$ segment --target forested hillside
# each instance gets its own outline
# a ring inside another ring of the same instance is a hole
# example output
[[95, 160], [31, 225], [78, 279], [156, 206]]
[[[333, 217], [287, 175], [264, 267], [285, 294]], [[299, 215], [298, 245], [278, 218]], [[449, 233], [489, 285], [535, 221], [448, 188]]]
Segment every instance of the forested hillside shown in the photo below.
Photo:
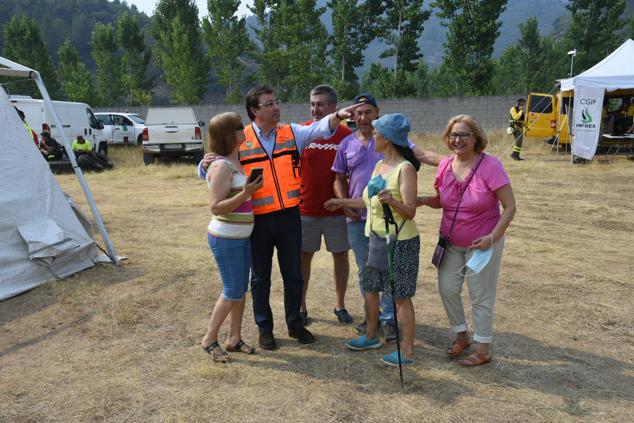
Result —
[[[104, 24], [113, 23], [123, 12], [127, 11], [139, 17], [143, 28], [151, 21], [145, 14], [139, 12], [134, 5], [129, 6], [124, 2], [117, 0], [112, 1], [104, 0], [0, 0], [0, 33], [1, 35], [5, 25], [14, 15], [25, 15], [31, 17], [40, 25], [41, 35], [46, 44], [49, 55], [57, 62], [57, 51], [65, 39], [69, 38], [78, 51], [80, 57], [86, 64], [89, 69], [95, 69], [95, 63], [91, 55], [90, 41], [92, 32], [96, 24]], [[4, 38], [0, 35], [0, 51], [3, 51]]]
[[[0, 5], [0, 33], [12, 15], [25, 14], [33, 18], [40, 24], [49, 54], [57, 61], [57, 50], [65, 38], [69, 38], [77, 49], [80, 56], [91, 70], [96, 65], [90, 53], [90, 33], [97, 22], [103, 24], [115, 22], [117, 16], [126, 11], [132, 12], [140, 17], [142, 27], [146, 27], [152, 19], [137, 10], [136, 6], [117, 0], [1, 0]], [[502, 23], [500, 35], [495, 44], [494, 56], [498, 56], [503, 50], [517, 40], [520, 36], [518, 26], [530, 16], [535, 16], [538, 20], [540, 33], [547, 34], [558, 30], [555, 26], [557, 19], [566, 13], [565, 4], [568, 0], [510, 0], [506, 10], [500, 17]], [[432, 13], [419, 40], [425, 60], [432, 68], [442, 62], [443, 44], [446, 40], [447, 30], [442, 26], [438, 17]], [[360, 75], [377, 58], [383, 45], [378, 41], [370, 44], [366, 52], [366, 64], [359, 70]], [[331, 9], [327, 8], [321, 19], [328, 32], [332, 33]], [[317, 7], [326, 7], [327, 0], [317, 0]], [[256, 20], [253, 16], [246, 20], [249, 25], [256, 25]], [[0, 52], [4, 41], [0, 36]], [[430, 0], [425, 0], [425, 7], [429, 7]], [[206, 11], [201, 11], [200, 16], [206, 15]]]
[[[89, 102], [94, 105], [187, 104], [212, 101], [241, 102], [245, 89], [259, 82], [273, 86], [282, 100], [301, 100], [316, 84], [331, 83], [345, 100], [364, 90], [382, 98], [462, 96], [517, 93], [552, 89], [555, 81], [570, 72], [569, 50], [576, 49], [575, 74], [597, 63], [626, 39], [634, 36], [633, 0], [253, 0], [252, 17], [238, 16], [239, 0], [207, 0], [206, 10], [198, 10], [195, 0], [156, 0], [152, 18], [121, 0], [0, 0], [0, 53], [5, 57], [39, 70], [52, 94], [61, 99]], [[14, 94], [36, 95], [35, 87], [19, 80], [10, 86]]]

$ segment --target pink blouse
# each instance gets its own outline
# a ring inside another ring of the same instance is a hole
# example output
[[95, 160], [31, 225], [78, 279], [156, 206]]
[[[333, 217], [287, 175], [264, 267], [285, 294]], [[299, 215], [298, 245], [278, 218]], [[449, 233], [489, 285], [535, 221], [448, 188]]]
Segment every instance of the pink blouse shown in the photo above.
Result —
[[449, 241], [451, 244], [462, 247], [469, 247], [473, 241], [492, 232], [500, 217], [499, 201], [495, 193], [498, 189], [511, 183], [502, 164], [497, 158], [483, 153], [482, 161], [472, 178], [473, 169], [461, 182], [456, 179], [450, 167], [454, 157], [448, 157], [442, 160], [438, 166], [434, 186], [440, 194], [440, 203], [443, 210], [440, 232], [442, 236], [447, 237], [458, 204], [460, 193], [465, 187], [466, 183], [471, 179], [462, 198]]

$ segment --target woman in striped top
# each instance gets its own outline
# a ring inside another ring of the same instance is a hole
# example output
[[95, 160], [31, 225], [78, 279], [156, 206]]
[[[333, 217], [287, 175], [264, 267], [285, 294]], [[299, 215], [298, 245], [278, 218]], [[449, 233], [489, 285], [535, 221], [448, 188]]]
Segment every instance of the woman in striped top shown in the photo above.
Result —
[[[251, 354], [256, 352], [241, 339], [241, 326], [245, 303], [245, 295], [247, 291], [251, 258], [250, 237], [253, 227], [253, 214], [251, 200], [251, 194], [263, 186], [262, 175], [250, 183], [239, 161], [238, 154], [239, 146], [245, 139], [241, 117], [236, 113], [223, 113], [213, 117], [209, 122], [208, 133], [209, 150], [220, 156], [210, 166], [207, 173], [207, 181], [209, 188], [209, 205], [213, 215], [208, 227], [208, 242], [216, 262], [223, 284], [223, 290], [214, 307], [207, 331], [201, 342], [203, 349], [212, 355], [213, 361], [229, 362], [229, 352], [240, 352]], [[229, 336], [222, 347], [218, 341], [218, 333], [221, 325], [230, 314]]]

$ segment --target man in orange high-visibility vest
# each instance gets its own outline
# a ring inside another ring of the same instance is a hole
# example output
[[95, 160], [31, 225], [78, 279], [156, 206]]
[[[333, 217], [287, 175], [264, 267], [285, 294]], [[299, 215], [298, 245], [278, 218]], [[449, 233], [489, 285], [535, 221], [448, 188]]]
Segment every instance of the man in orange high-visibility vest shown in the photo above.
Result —
[[[254, 217], [254, 228], [251, 237], [252, 260], [251, 275], [251, 289], [255, 320], [259, 330], [259, 346], [264, 349], [276, 349], [276, 343], [273, 333], [273, 316], [269, 301], [273, 252], [277, 250], [278, 264], [283, 277], [285, 315], [289, 336], [304, 344], [313, 343], [315, 339], [311, 332], [306, 329], [300, 316], [303, 281], [300, 262], [301, 242], [301, 223], [299, 206], [301, 199], [300, 181], [301, 155], [304, 147], [317, 138], [330, 138], [342, 120], [351, 117], [358, 105], [353, 105], [333, 113], [310, 125], [280, 124], [280, 103], [271, 87], [258, 85], [246, 94], [246, 111], [252, 123], [244, 128], [245, 139], [240, 148], [240, 162], [248, 175], [255, 168], [262, 168], [263, 187], [252, 194]], [[200, 164], [199, 169], [201, 176], [213, 157], [208, 153]]]

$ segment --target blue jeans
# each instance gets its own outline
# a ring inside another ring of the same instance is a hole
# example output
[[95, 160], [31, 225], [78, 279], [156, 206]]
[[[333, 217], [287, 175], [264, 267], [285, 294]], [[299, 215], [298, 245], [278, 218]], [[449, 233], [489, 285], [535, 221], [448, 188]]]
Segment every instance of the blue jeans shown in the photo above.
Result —
[[251, 260], [251, 254], [250, 239], [233, 239], [221, 238], [208, 234], [208, 242], [211, 250], [216, 261], [223, 285], [222, 295], [225, 299], [233, 301], [238, 301], [242, 299], [247, 291], [249, 279], [249, 272]]
[[[362, 297], [364, 297], [365, 293], [363, 289], [362, 278], [367, 260], [368, 256], [369, 240], [365, 235], [365, 221], [357, 221], [353, 222], [348, 222], [347, 227], [349, 243], [353, 251], [358, 269], [359, 282], [359, 286]], [[381, 324], [389, 323], [393, 323], [394, 315], [394, 310], [392, 301], [382, 294], [381, 295], [380, 306], [382, 310], [380, 317]]]
[[301, 273], [300, 256], [302, 237], [302, 231], [299, 207], [294, 207], [288, 209], [255, 216], [255, 224], [251, 237], [252, 261], [251, 290], [255, 320], [261, 334], [273, 331], [273, 316], [269, 301], [271, 284], [271, 274], [274, 249], [276, 249], [278, 262], [284, 285], [284, 302], [286, 322], [288, 329], [295, 329], [304, 325], [299, 313], [302, 298], [303, 278]]

